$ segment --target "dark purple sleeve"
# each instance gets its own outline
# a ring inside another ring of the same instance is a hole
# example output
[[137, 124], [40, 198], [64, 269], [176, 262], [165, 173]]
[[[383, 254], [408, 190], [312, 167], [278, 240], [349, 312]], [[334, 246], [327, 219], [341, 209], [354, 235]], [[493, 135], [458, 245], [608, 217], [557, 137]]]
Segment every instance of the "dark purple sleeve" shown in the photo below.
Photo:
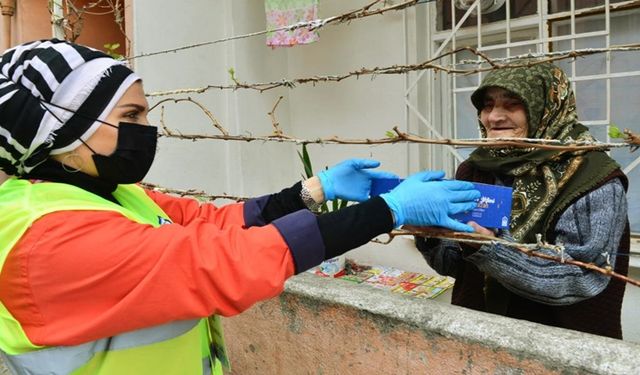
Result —
[[252, 199], [246, 202], [244, 206], [245, 226], [261, 226], [271, 223], [278, 229], [290, 249], [295, 264], [296, 274], [320, 264], [323, 260], [332, 258], [366, 243], [378, 235], [389, 232], [393, 229], [393, 219], [388, 207], [382, 198], [376, 197], [359, 204], [355, 204], [340, 210], [323, 214], [318, 216], [305, 208], [299, 196], [300, 183], [277, 194]]
[[306, 208], [300, 196], [301, 188], [301, 183], [299, 182], [289, 188], [283, 189], [281, 192], [252, 199], [245, 202], [244, 209], [244, 214], [245, 224], [247, 227], [256, 226], [263, 226], [277, 219], [302, 209]]
[[282, 217], [273, 221], [272, 224], [277, 228], [287, 244], [294, 260], [295, 268], [297, 273], [303, 272], [321, 263], [325, 258], [325, 248], [323, 239], [318, 225], [317, 218], [313, 213], [307, 210], [300, 210], [296, 212]]

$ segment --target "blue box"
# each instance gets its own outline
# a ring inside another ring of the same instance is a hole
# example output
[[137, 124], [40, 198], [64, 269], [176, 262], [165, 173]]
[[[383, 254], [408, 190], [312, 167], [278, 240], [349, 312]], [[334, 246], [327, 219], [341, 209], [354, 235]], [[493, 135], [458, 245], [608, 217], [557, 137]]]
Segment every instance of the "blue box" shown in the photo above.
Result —
[[481, 197], [478, 201], [477, 207], [471, 211], [465, 212], [450, 216], [461, 222], [465, 223], [469, 221], [473, 221], [486, 228], [492, 228], [505, 229], [509, 227], [512, 202], [512, 187], [501, 186], [477, 183], [473, 183], [476, 189], [480, 191]]
[[397, 178], [373, 178], [370, 193], [370, 197], [378, 196], [381, 194], [389, 192], [403, 181], [403, 179]]
[[[469, 221], [473, 221], [484, 227], [489, 228], [505, 229], [509, 227], [512, 201], [512, 188], [508, 187], [477, 183], [473, 183], [475, 188], [481, 193], [481, 197], [476, 208], [471, 211], [450, 216], [461, 222], [465, 223]], [[377, 178], [372, 180], [372, 184], [370, 194], [373, 197], [390, 191], [400, 183], [404, 179], [396, 178]]]

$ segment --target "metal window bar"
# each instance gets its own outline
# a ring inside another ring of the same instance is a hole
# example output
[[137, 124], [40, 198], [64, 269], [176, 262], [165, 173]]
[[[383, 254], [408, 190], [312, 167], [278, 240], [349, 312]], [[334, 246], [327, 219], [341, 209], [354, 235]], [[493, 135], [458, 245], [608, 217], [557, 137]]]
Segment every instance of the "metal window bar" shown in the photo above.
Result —
[[[449, 43], [453, 46], [476, 39], [477, 50], [485, 52], [504, 50], [506, 57], [511, 57], [514, 49], [529, 45], [540, 53], [548, 52], [555, 42], [570, 41], [571, 49], [575, 50], [577, 42], [582, 39], [604, 37], [605, 48], [610, 48], [612, 39], [611, 18], [612, 11], [637, 8], [640, 4], [637, 0], [611, 4], [611, 0], [605, 0], [604, 4], [577, 10], [575, 0], [570, 0], [570, 10], [549, 15], [548, 0], [537, 0], [537, 14], [511, 19], [511, 1], [506, 1], [506, 14], [504, 20], [482, 25], [479, 13], [476, 27], [461, 27], [473, 9], [481, 10], [477, 0], [460, 21], [456, 22], [455, 17], [454, 1], [451, 2], [453, 28], [448, 32], [438, 32], [432, 24], [431, 30], [432, 42], [440, 47], [434, 56], [438, 55]], [[612, 120], [612, 80], [627, 77], [640, 77], [640, 70], [616, 72], [612, 72], [611, 52], [606, 52], [605, 57], [605, 73], [578, 75], [576, 60], [571, 61], [569, 72], [574, 90], [577, 83], [598, 80], [603, 80], [606, 86], [606, 93], [604, 113], [604, 119], [589, 119], [580, 121], [585, 125], [603, 127], [608, 131]], [[449, 80], [451, 82], [449, 94], [452, 112], [454, 137], [458, 137], [458, 94], [473, 91], [477, 87], [457, 87], [458, 80], [454, 74]], [[577, 22], [585, 19], [589, 16], [604, 17], [604, 30], [577, 32]], [[568, 20], [570, 29], [569, 35], [552, 36], [553, 23]], [[483, 36], [498, 34], [505, 34], [505, 43], [483, 46]], [[624, 168], [626, 174], [640, 166], [640, 155]], [[528, 29], [534, 39], [513, 41], [513, 32], [519, 33], [518, 37], [525, 36]], [[424, 72], [423, 71], [404, 93], [408, 97]], [[458, 60], [456, 56], [451, 56], [454, 65]], [[477, 75], [478, 85], [481, 81], [481, 72]], [[606, 131], [606, 142], [612, 141]], [[408, 109], [417, 115], [417, 108]]]
[[[416, 116], [437, 138], [444, 139], [444, 138], [441, 134], [421, 112], [411, 103], [410, 98], [411, 93], [427, 70], [422, 70], [415, 79], [405, 90], [405, 107]], [[450, 34], [432, 56], [437, 56], [441, 54], [444, 49], [448, 45], [450, 41], [455, 38], [457, 30], [460, 29], [463, 24], [472, 12], [474, 8], [478, 8], [478, 13], [480, 13], [480, 0], [476, 0], [457, 24], [452, 29]], [[460, 162], [464, 160], [464, 159], [453, 146], [446, 146], [446, 149]], [[453, 12], [453, 20], [455, 20], [455, 12]], [[454, 124], [456, 120], [454, 111]]]
[[[474, 2], [461, 19], [456, 21], [454, 0], [451, 0], [451, 15], [453, 28], [447, 32], [436, 32], [435, 25], [431, 26], [432, 41], [438, 46], [435, 56], [439, 55], [449, 44], [454, 48], [460, 44], [460, 40], [476, 39], [477, 49], [484, 52], [504, 50], [506, 57], [512, 56], [513, 48], [527, 46], [535, 46], [536, 52], [543, 53], [549, 51], [553, 42], [570, 41], [571, 49], [575, 49], [577, 40], [604, 36], [606, 49], [611, 47], [611, 8], [619, 9], [632, 7], [640, 4], [638, 0], [612, 4], [609, 0], [605, 0], [603, 5], [577, 10], [575, 0], [570, 1], [570, 11], [549, 14], [547, 0], [537, 0], [538, 11], [536, 15], [511, 19], [511, 1], [505, 1], [506, 13], [504, 20], [482, 25], [482, 18], [479, 1]], [[586, 125], [594, 125], [609, 126], [612, 118], [611, 110], [612, 79], [624, 77], [636, 77], [640, 75], [640, 71], [632, 71], [611, 73], [611, 52], [605, 53], [605, 73], [578, 76], [575, 60], [571, 62], [570, 75], [574, 89], [577, 83], [594, 80], [604, 80], [606, 86], [605, 119], [581, 121]], [[457, 77], [453, 74], [449, 81], [453, 127], [452, 132], [454, 137], [458, 137], [457, 94], [472, 91], [477, 87], [458, 87]], [[426, 71], [421, 71], [413, 81], [406, 86], [405, 95], [407, 113], [412, 113], [437, 136], [440, 134], [419, 111], [416, 107], [409, 103], [409, 97]], [[604, 30], [590, 31], [577, 33], [577, 21], [580, 16], [590, 16], [598, 14], [604, 15]], [[552, 23], [567, 19], [570, 23], [570, 35], [551, 36]], [[505, 43], [483, 46], [483, 36], [497, 33], [505, 33]], [[537, 27], [538, 32], [531, 34], [535, 39], [514, 42], [512, 31], [530, 30]], [[477, 10], [477, 24], [473, 27], [462, 28], [461, 25], [465, 22], [472, 12]], [[640, 157], [627, 166], [624, 171], [628, 173], [640, 164]], [[454, 148], [448, 148], [458, 161], [462, 160]], [[481, 72], [476, 77], [479, 85], [482, 78]], [[456, 56], [451, 57], [454, 64], [458, 61]], [[606, 142], [611, 141], [607, 133]]]
[[[605, 105], [606, 120], [611, 124], [611, 65], [610, 67], [611, 55], [609, 51], [605, 54], [606, 76], [607, 74], [606, 85], [606, 89], [607, 97]], [[606, 48], [611, 48], [610, 39], [610, 0], [605, 0], [605, 27], [607, 34], [605, 37], [605, 42]], [[607, 125], [606, 142], [610, 142], [609, 132], [608, 131], [610, 125]]]

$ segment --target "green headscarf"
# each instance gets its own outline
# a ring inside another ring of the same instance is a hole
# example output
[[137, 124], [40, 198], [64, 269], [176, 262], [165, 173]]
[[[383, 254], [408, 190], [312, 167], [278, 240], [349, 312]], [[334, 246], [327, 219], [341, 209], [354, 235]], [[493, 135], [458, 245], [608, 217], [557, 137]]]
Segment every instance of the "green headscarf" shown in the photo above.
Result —
[[[544, 237], [552, 218], [563, 210], [577, 197], [593, 188], [620, 166], [602, 151], [586, 151], [570, 152], [530, 148], [526, 149], [506, 148], [499, 149], [486, 147], [475, 150], [467, 160], [478, 169], [491, 172], [496, 176], [513, 176], [513, 201], [510, 227], [512, 236], [520, 242], [535, 242], [536, 234], [540, 233]], [[482, 108], [486, 89], [490, 87], [499, 87], [517, 95], [522, 101], [526, 109], [529, 138], [550, 139], [565, 141], [595, 141], [587, 128], [578, 123], [574, 94], [568, 79], [561, 69], [550, 63], [541, 63], [535, 65], [494, 70], [484, 78], [480, 86], [470, 97], [479, 114]], [[480, 122], [481, 133], [486, 137], [485, 129]]]

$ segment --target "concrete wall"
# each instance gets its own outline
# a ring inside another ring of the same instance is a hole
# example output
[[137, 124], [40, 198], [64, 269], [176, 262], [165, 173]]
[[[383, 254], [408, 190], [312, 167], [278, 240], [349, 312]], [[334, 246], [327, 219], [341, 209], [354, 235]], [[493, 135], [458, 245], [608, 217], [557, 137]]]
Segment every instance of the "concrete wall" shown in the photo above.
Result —
[[[436, 301], [408, 297], [362, 285], [340, 280], [323, 278], [306, 273], [288, 280], [284, 293], [278, 297], [258, 304], [239, 316], [223, 319], [226, 341], [232, 366], [231, 374], [276, 374], [280, 375], [319, 374], [544, 374], [637, 374], [640, 367], [640, 345], [478, 312]], [[0, 359], [0, 375], [9, 374]]]
[[239, 316], [224, 320], [225, 332], [234, 374], [507, 374], [635, 374], [640, 368], [640, 345], [540, 325], [477, 312], [438, 302], [405, 297], [362, 285], [304, 274], [289, 280], [286, 290], [280, 297], [261, 303]]

